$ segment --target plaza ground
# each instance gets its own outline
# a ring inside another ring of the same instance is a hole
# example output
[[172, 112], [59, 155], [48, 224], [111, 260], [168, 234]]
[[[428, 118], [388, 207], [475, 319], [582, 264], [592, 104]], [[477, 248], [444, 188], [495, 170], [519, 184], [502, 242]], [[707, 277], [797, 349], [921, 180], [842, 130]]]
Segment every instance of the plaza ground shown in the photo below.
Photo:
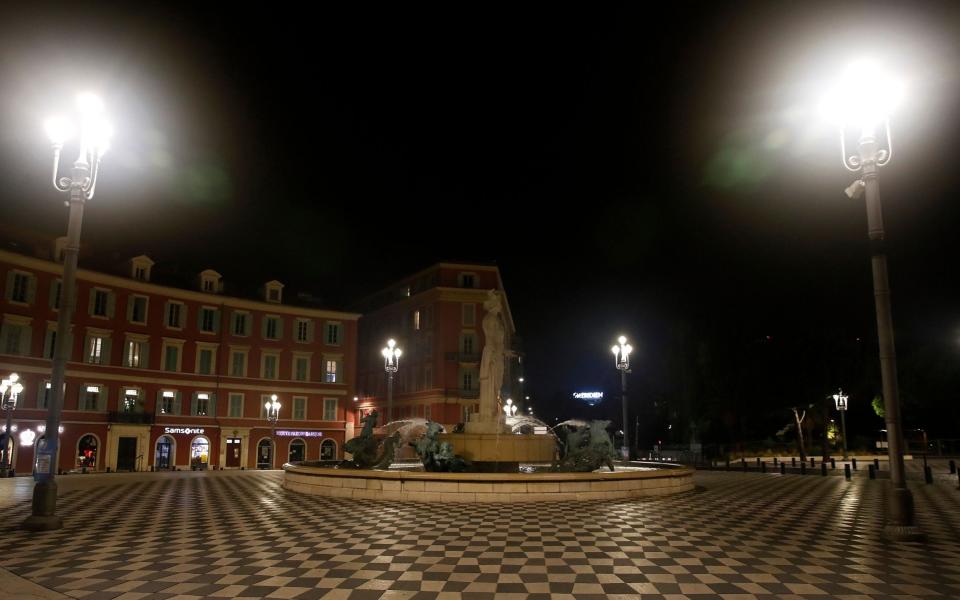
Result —
[[[901, 598], [960, 597], [960, 493], [954, 480], [927, 485], [912, 482], [919, 522], [928, 537], [924, 543], [887, 543], [880, 538], [886, 480], [728, 472], [698, 472], [696, 492], [665, 498], [576, 504], [452, 505], [353, 502], [300, 495], [280, 488], [281, 472], [236, 471], [82, 475], [61, 478], [59, 511], [65, 518], [64, 530], [37, 534], [16, 527], [28, 515], [32, 480], [24, 478], [0, 480], [0, 509], [4, 515], [3, 596], [98, 599], [256, 597], [289, 598], [462, 598], [466, 599], [609, 598]], [[44, 586], [30, 590], [29, 581]]]

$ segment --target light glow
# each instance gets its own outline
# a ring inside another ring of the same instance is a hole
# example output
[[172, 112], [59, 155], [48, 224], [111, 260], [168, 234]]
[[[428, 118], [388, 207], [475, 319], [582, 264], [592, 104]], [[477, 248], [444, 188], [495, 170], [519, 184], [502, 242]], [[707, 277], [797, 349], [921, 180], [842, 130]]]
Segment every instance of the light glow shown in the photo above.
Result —
[[36, 437], [36, 435], [33, 430], [26, 429], [20, 433], [19, 437], [21, 445], [29, 446], [32, 445]]
[[879, 62], [871, 59], [860, 59], [848, 65], [836, 82], [822, 98], [820, 104], [820, 112], [827, 119], [840, 126], [857, 126], [864, 129], [869, 129], [884, 123], [902, 102], [905, 94], [905, 84], [885, 70]]
[[75, 135], [75, 131], [68, 121], [61, 117], [49, 117], [44, 123], [44, 128], [52, 144], [56, 146], [61, 146]]

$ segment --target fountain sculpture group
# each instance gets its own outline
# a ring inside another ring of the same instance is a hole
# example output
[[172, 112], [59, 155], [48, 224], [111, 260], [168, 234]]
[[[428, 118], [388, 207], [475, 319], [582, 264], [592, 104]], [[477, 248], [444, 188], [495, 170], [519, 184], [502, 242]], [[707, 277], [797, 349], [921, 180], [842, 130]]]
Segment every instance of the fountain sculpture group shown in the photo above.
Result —
[[[343, 449], [350, 457], [334, 465], [301, 463], [285, 465], [284, 487], [313, 495], [400, 500], [474, 502], [577, 500], [624, 498], [675, 493], [692, 489], [692, 470], [676, 465], [629, 464], [615, 469], [616, 452], [607, 430], [610, 421], [565, 422], [550, 434], [513, 433], [501, 411], [500, 392], [502, 385], [506, 352], [501, 298], [493, 289], [484, 303], [485, 315], [482, 322], [485, 340], [480, 369], [480, 407], [457, 433], [444, 433], [441, 424], [426, 421], [421, 435], [412, 441], [404, 438], [397, 429], [386, 435], [376, 435], [377, 411], [362, 418], [363, 427], [359, 435], [347, 441]], [[405, 444], [416, 450], [423, 471], [389, 469], [396, 455]], [[535, 472], [521, 472], [520, 464], [537, 465]]]

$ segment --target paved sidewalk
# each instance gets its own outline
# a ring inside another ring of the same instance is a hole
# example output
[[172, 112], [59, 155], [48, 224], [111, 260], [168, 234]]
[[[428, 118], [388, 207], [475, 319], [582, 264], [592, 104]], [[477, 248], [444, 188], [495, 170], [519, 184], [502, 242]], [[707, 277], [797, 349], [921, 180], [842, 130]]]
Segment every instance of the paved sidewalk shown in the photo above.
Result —
[[[672, 497], [614, 502], [432, 506], [391, 502], [355, 502], [302, 495], [279, 488], [280, 472], [219, 472], [215, 473], [153, 474], [64, 483], [60, 505], [67, 526], [61, 531], [34, 535], [12, 527], [29, 513], [29, 499], [9, 502], [2, 567], [71, 597], [94, 599], [253, 597], [295, 598], [541, 599], [672, 598], [842, 598], [846, 599], [960, 597], [960, 492], [946, 485], [913, 485], [919, 521], [929, 538], [923, 543], [888, 543], [879, 538], [886, 481], [713, 472], [697, 473], [698, 491]], [[0, 495], [12, 491], [0, 484]]]

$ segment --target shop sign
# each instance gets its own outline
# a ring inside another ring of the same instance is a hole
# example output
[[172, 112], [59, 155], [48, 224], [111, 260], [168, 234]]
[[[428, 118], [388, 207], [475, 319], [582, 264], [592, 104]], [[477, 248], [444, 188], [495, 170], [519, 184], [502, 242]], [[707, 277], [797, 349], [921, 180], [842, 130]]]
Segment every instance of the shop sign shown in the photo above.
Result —
[[324, 432], [320, 431], [309, 431], [287, 430], [277, 430], [275, 433], [276, 436], [283, 437], [322, 437]]
[[195, 435], [199, 435], [204, 434], [205, 429], [201, 428], [179, 427], [164, 427], [164, 434], [176, 434]]

